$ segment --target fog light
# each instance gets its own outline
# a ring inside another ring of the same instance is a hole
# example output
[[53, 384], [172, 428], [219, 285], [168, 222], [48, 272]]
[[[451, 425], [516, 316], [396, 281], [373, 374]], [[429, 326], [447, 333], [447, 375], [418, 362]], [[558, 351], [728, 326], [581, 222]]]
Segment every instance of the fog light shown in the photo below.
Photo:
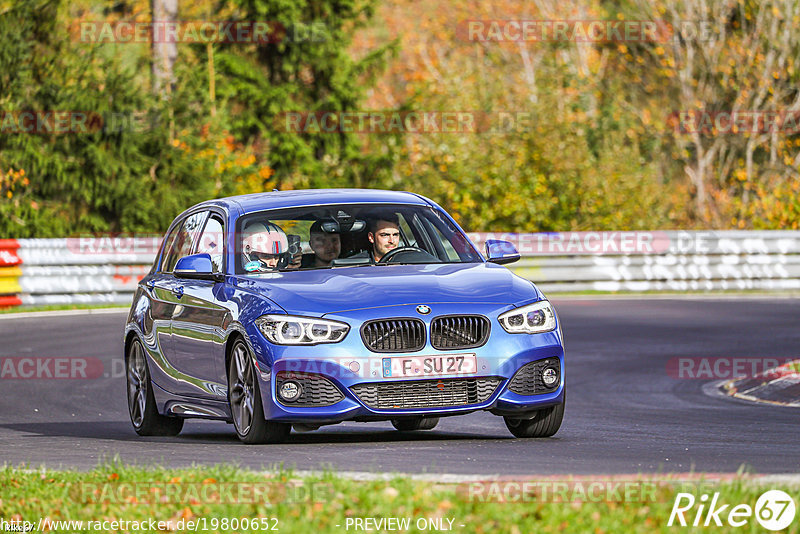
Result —
[[547, 387], [551, 387], [557, 383], [558, 379], [558, 373], [556, 369], [552, 367], [548, 367], [543, 370], [542, 374], [542, 378], [543, 382]]
[[297, 382], [291, 381], [287, 381], [282, 384], [279, 388], [279, 395], [284, 401], [291, 402], [297, 400], [300, 396], [302, 391], [301, 387]]

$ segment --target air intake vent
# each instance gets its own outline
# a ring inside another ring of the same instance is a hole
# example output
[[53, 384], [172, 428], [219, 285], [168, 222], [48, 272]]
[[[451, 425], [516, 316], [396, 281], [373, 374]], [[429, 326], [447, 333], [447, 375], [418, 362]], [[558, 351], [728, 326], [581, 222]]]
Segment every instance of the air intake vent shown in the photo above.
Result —
[[431, 323], [431, 345], [437, 349], [464, 349], [482, 346], [488, 340], [490, 329], [490, 323], [488, 319], [482, 316], [472, 315], [437, 316]]
[[322, 406], [328, 406], [341, 401], [344, 397], [343, 393], [330, 381], [326, 378], [320, 375], [313, 374], [281, 371], [277, 373], [275, 381], [276, 385], [276, 391], [280, 390], [281, 385], [285, 382], [290, 381], [297, 382], [300, 386], [301, 390], [301, 394], [299, 398], [291, 402], [284, 402], [277, 394], [276, 397], [282, 404], [289, 406], [301, 406], [305, 407]]
[[361, 329], [361, 336], [366, 347], [375, 352], [388, 353], [419, 351], [425, 346], [425, 325], [421, 320], [412, 318], [398, 318], [396, 319], [385, 319], [370, 321], [364, 324]]
[[350, 388], [356, 396], [370, 408], [381, 409], [406, 409], [463, 406], [485, 402], [490, 398], [501, 382], [501, 378], [493, 377], [486, 378], [456, 379], [446, 379], [442, 380], [430, 379], [425, 380], [358, 384]]
[[550, 387], [545, 385], [542, 378], [542, 373], [545, 368], [552, 367], [560, 372], [560, 364], [558, 358], [549, 358], [525, 364], [518, 370], [509, 383], [508, 389], [515, 393], [522, 395], [532, 395], [544, 393], [552, 391], [557, 388], [560, 383], [560, 378]]

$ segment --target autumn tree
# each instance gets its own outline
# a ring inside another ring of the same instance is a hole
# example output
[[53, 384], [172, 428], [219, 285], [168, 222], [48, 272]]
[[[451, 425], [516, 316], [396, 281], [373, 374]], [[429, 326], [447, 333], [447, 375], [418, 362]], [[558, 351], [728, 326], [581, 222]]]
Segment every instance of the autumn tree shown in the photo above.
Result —
[[745, 215], [757, 185], [770, 181], [775, 185], [796, 179], [800, 154], [793, 141], [797, 130], [782, 133], [779, 120], [772, 128], [767, 125], [752, 124], [741, 131], [736, 126], [719, 128], [715, 116], [744, 114], [755, 117], [773, 114], [779, 117], [791, 117], [800, 111], [800, 95], [798, 85], [797, 59], [800, 55], [800, 34], [797, 21], [800, 16], [800, 5], [795, 2], [727, 2], [716, 0], [682, 0], [663, 4], [639, 3], [632, 17], [661, 19], [669, 30], [664, 42], [652, 42], [638, 49], [648, 55], [646, 77], [662, 86], [661, 100], [669, 103], [671, 112], [676, 115], [670, 125], [685, 171], [693, 186], [695, 217], [704, 223], [717, 226], [728, 224], [731, 217]]
[[268, 156], [274, 175], [260, 183], [253, 184], [254, 189], [277, 187], [285, 188], [354, 186], [367, 187], [391, 172], [396, 156], [392, 143], [366, 149], [360, 135], [342, 128], [333, 134], [287, 128], [279, 122], [285, 112], [354, 111], [361, 109], [365, 92], [382, 67], [394, 43], [387, 42], [375, 47], [359, 58], [350, 55], [348, 48], [355, 31], [369, 22], [376, 0], [339, 0], [327, 2], [308, 0], [234, 0], [236, 20], [248, 22], [267, 22], [273, 27], [269, 42], [235, 43], [221, 46], [216, 58], [217, 94], [231, 109], [231, 129], [238, 139], [255, 146], [257, 151]]

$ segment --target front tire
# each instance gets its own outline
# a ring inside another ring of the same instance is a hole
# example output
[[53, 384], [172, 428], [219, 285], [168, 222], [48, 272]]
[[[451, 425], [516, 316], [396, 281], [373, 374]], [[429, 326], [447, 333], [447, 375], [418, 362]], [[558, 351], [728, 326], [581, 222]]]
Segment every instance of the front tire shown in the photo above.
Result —
[[129, 348], [126, 363], [127, 395], [130, 419], [137, 434], [141, 436], [175, 436], [179, 434], [185, 421], [181, 418], [164, 416], [158, 413], [146, 359], [143, 347], [139, 339], [134, 339]]
[[412, 417], [414, 418], [393, 419], [391, 422], [395, 429], [399, 431], [433, 430], [439, 422], [439, 417]]
[[235, 429], [240, 440], [246, 444], [277, 443], [287, 439], [291, 431], [291, 425], [269, 421], [265, 419], [259, 386], [255, 367], [248, 348], [242, 340], [238, 339], [232, 347], [228, 376], [229, 405]]
[[509, 431], [517, 438], [537, 438], [553, 436], [560, 428], [563, 419], [565, 404], [565, 400], [561, 404], [536, 411], [532, 419], [518, 419], [510, 417], [504, 417], [505, 423]]

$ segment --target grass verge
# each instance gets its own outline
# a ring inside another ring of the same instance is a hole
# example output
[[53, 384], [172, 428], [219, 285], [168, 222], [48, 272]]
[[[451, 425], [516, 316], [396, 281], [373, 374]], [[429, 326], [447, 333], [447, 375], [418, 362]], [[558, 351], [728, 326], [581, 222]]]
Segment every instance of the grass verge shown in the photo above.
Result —
[[[414, 480], [400, 476], [387, 480], [358, 481], [326, 473], [300, 476], [286, 469], [259, 473], [230, 466], [198, 467], [181, 469], [139, 468], [112, 462], [88, 472], [0, 468], [0, 518], [5, 521], [29, 521], [37, 531], [42, 519], [54, 531], [148, 531], [150, 523], [134, 527], [132, 522], [163, 522], [154, 530], [167, 531], [194, 530], [189, 521], [196, 522], [198, 532], [347, 532], [428, 532], [445, 531], [471, 533], [587, 532], [602, 533], [701, 531], [666, 526], [678, 492], [691, 493], [698, 501], [685, 515], [689, 525], [694, 519], [703, 493], [711, 500], [718, 491], [718, 506], [730, 504], [719, 516], [724, 526], [709, 526], [715, 532], [760, 532], [764, 530], [753, 515], [740, 529], [726, 523], [734, 505], [745, 504], [755, 510], [758, 499], [766, 490], [783, 489], [800, 505], [800, 489], [779, 484], [760, 485], [745, 477], [719, 482], [704, 481], [700, 476], [692, 482], [664, 482], [666, 477], [625, 478], [596, 476], [578, 481], [563, 477], [548, 477], [535, 481], [539, 490], [526, 489], [515, 481], [452, 484]], [[357, 528], [356, 519], [381, 521], [396, 517], [400, 523], [367, 524], [373, 528]], [[58, 525], [55, 521], [83, 521], [83, 527]], [[786, 532], [800, 532], [800, 522], [796, 517]], [[114, 529], [113, 520], [130, 522]]]
[[8, 314], [28, 312], [53, 311], [74, 310], [97, 309], [116, 308], [125, 309], [130, 308], [130, 304], [65, 304], [61, 305], [22, 306], [7, 308], [0, 308], [0, 314]]

